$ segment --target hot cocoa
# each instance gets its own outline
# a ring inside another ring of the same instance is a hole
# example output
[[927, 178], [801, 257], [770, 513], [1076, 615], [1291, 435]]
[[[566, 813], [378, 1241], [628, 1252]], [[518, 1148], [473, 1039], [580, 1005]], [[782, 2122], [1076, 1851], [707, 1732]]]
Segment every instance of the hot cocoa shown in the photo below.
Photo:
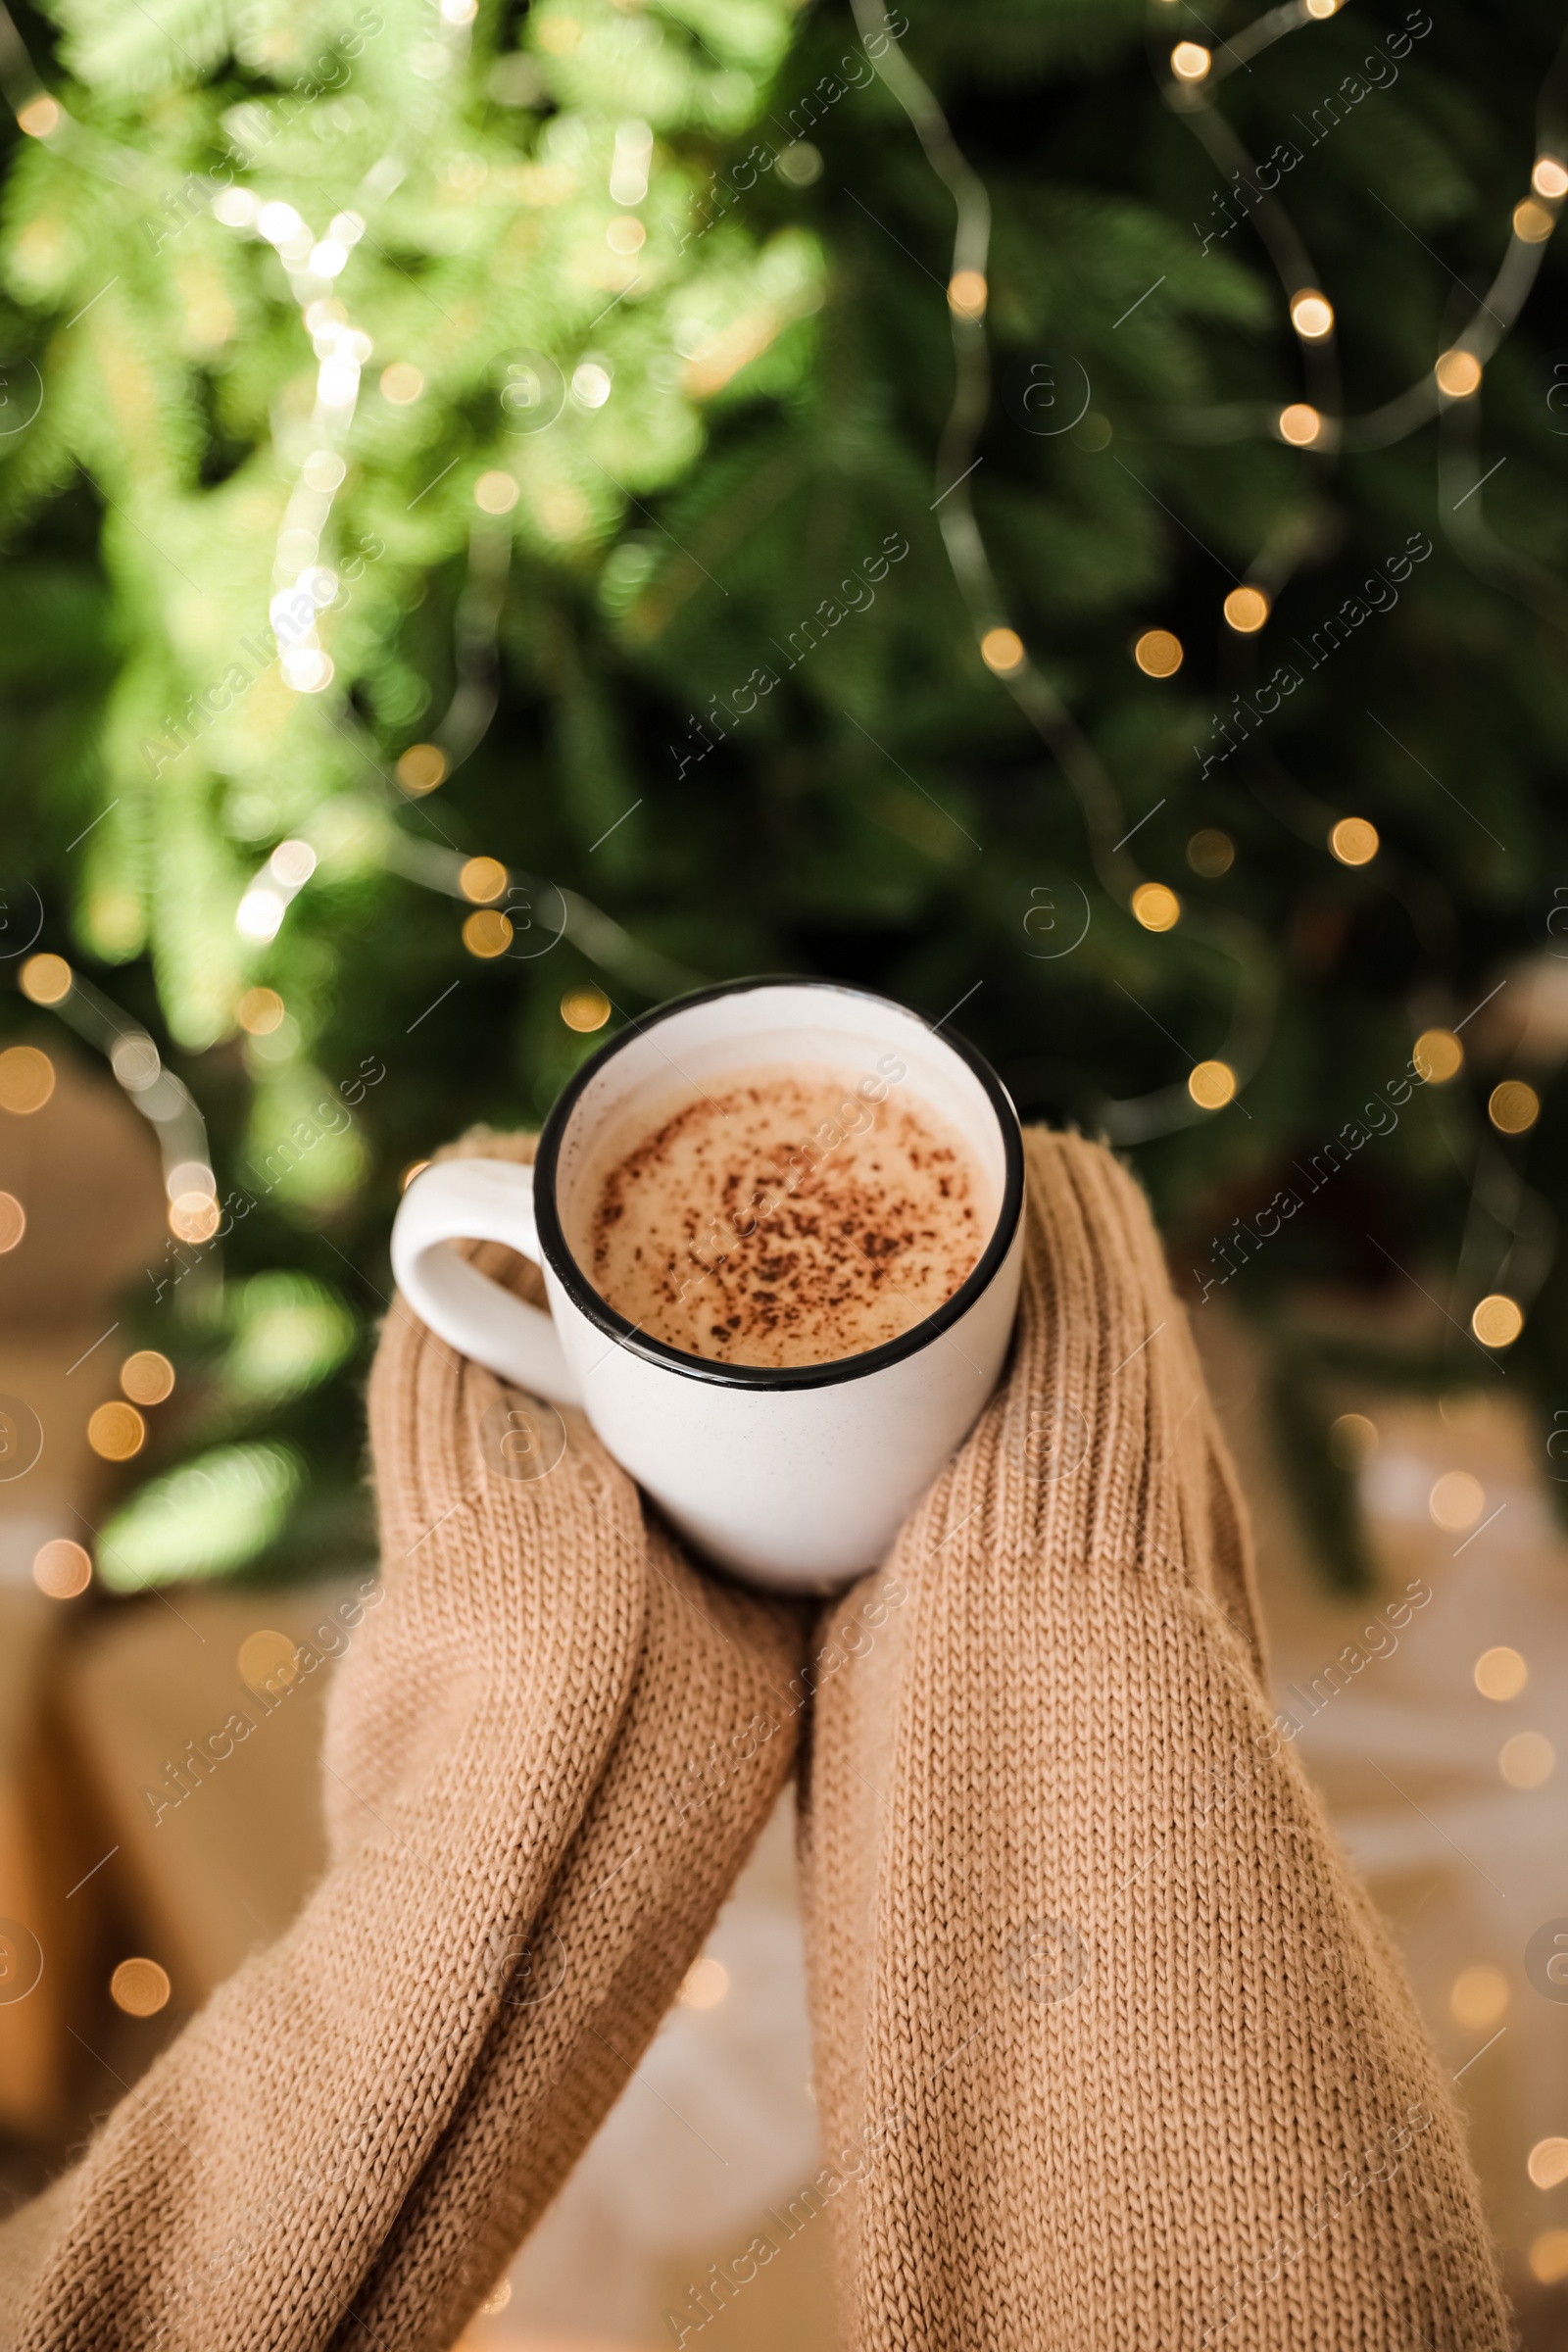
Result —
[[727, 1074], [651, 1107], [601, 1153], [579, 1245], [583, 1268], [606, 1300], [639, 1330], [686, 1352], [722, 1362], [777, 1367], [823, 1363], [861, 1353], [914, 1328], [954, 1295], [979, 1260], [996, 1214], [980, 1165], [957, 1133], [905, 1085], [867, 1087], [855, 1075], [813, 1065], [767, 1064]]

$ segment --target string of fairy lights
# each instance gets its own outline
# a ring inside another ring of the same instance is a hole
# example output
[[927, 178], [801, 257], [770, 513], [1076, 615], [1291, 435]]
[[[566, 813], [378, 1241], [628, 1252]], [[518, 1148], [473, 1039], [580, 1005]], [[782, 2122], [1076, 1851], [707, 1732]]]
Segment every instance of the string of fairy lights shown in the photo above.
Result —
[[[1250, 193], [1251, 217], [1284, 232], [1262, 238], [1279, 278], [1305, 366], [1332, 394], [1231, 419], [1232, 432], [1269, 433], [1311, 458], [1331, 461], [1338, 453], [1385, 449], [1437, 417], [1442, 441], [1460, 421], [1473, 423], [1487, 365], [1523, 312], [1568, 191], [1568, 168], [1549, 129], [1539, 140], [1528, 188], [1513, 204], [1502, 263], [1458, 333], [1435, 354], [1430, 370], [1368, 416], [1348, 417], [1340, 407], [1334, 352], [1336, 318], [1276, 190], [1261, 187], [1256, 168], [1213, 104], [1218, 86], [1273, 41], [1339, 13], [1344, 0], [1291, 0], [1229, 43], [1178, 39], [1169, 50], [1165, 97], [1217, 165]], [[1550, 1254], [1530, 1241], [1542, 1221], [1542, 1205], [1489, 1147], [1484, 1130], [1472, 1165], [1470, 1209], [1455, 1274], [1455, 1292], [1463, 1289], [1480, 1217], [1508, 1235], [1499, 1271], [1513, 1290], [1486, 1289], [1470, 1309], [1470, 1329], [1480, 1345], [1495, 1349], [1512, 1345], [1524, 1327], [1524, 1312], [1514, 1290], [1533, 1295], [1544, 1278]], [[1266, 581], [1257, 571], [1223, 600], [1224, 622], [1241, 638], [1263, 631], [1290, 567], [1287, 562]], [[1529, 1133], [1542, 1108], [1536, 1091], [1522, 1080], [1504, 1080], [1490, 1092], [1487, 1118], [1499, 1137]], [[1368, 865], [1381, 850], [1376, 827], [1365, 817], [1340, 816], [1329, 827], [1327, 847], [1346, 865]], [[1415, 1058], [1438, 1084], [1458, 1073], [1464, 1051], [1456, 1031], [1428, 1031], [1417, 1042]], [[1480, 530], [1482, 477], [1472, 455], [1470, 482], [1461, 497], [1439, 501], [1446, 522], [1470, 506], [1464, 530]], [[1180, 647], [1140, 643], [1141, 665], [1167, 675], [1180, 663]], [[1155, 24], [1179, 0], [1152, 0]]]
[[[462, 942], [480, 960], [505, 956], [542, 908], [547, 946], [565, 935], [591, 962], [655, 998], [692, 985], [698, 974], [638, 941], [584, 896], [492, 858], [412, 838], [387, 812], [423, 803], [480, 743], [498, 697], [475, 686], [475, 673], [492, 662], [512, 535], [504, 522], [520, 497], [515, 473], [494, 466], [476, 478], [468, 588], [459, 599], [459, 683], [445, 720], [388, 769], [363, 738], [356, 745], [382, 787], [377, 797], [352, 791], [338, 797], [328, 831], [341, 840], [345, 820], [402, 877], [468, 906]], [[281, 265], [317, 364], [314, 404], [304, 423], [273, 427], [274, 458], [292, 481], [275, 535], [269, 614], [283, 682], [300, 697], [328, 695], [337, 675], [319, 624], [339, 594], [339, 575], [321, 554], [331, 538], [335, 502], [350, 474], [348, 452], [372, 340], [342, 299], [368, 219], [402, 184], [408, 165], [394, 145], [365, 174], [355, 204], [335, 212], [318, 235], [297, 205], [231, 180], [211, 199], [211, 215], [229, 232], [270, 245]], [[104, 1055], [126, 1096], [155, 1128], [164, 1163], [171, 1232], [178, 1243], [203, 1245], [221, 1222], [205, 1125], [187, 1088], [168, 1069], [150, 1033], [57, 955], [43, 953], [23, 963], [19, 984], [29, 1001], [59, 1016]], [[0, 4], [0, 82], [23, 133], [154, 203], [165, 193], [159, 174], [136, 150], [84, 126], [43, 85], [10, 11]], [[321, 860], [318, 842], [296, 835], [277, 844], [242, 890], [233, 919], [239, 935], [259, 947], [271, 942]], [[614, 250], [634, 252], [644, 233], [634, 211], [647, 195], [652, 133], [635, 122], [618, 132], [610, 184], [623, 231]], [[276, 990], [248, 987], [234, 1009], [239, 1028], [268, 1058], [287, 1057], [296, 1030]], [[466, 58], [478, 0], [437, 0], [444, 80]], [[612, 1007], [601, 990], [576, 987], [562, 998], [563, 1020], [580, 1032], [603, 1026]], [[381, 370], [380, 392], [395, 409], [419, 398], [424, 381], [410, 362], [394, 361]], [[572, 393], [585, 408], [603, 404], [610, 378], [592, 365], [577, 369]], [[12, 1073], [24, 1094], [36, 1077]], [[345, 701], [341, 723], [358, 727]]]
[[[1238, 917], [1193, 916], [1169, 885], [1142, 874], [1125, 847], [1126, 817], [1114, 779], [1066, 706], [1035, 664], [1006, 611], [970, 498], [975, 447], [989, 409], [988, 297], [989, 200], [931, 91], [896, 42], [877, 42], [876, 69], [908, 117], [932, 170], [954, 199], [956, 217], [948, 288], [956, 366], [955, 395], [935, 459], [937, 510], [951, 565], [969, 613], [979, 654], [1053, 752], [1080, 806], [1096, 875], [1149, 932], [1166, 932], [1183, 920], [1228, 954], [1239, 969], [1230, 1029], [1219, 1054], [1194, 1062], [1183, 1084], [1100, 1106], [1112, 1140], [1137, 1143], [1231, 1103], [1260, 1063], [1274, 1020], [1273, 963], [1260, 933]], [[1522, 312], [1568, 193], [1568, 165], [1548, 136], [1541, 138], [1527, 190], [1512, 206], [1507, 251], [1491, 286], [1419, 380], [1364, 417], [1346, 416], [1338, 395], [1335, 307], [1316, 279], [1297, 231], [1212, 102], [1220, 85], [1277, 40], [1338, 15], [1347, 0], [1287, 0], [1229, 40], [1177, 38], [1163, 57], [1162, 94], [1223, 169], [1251, 185], [1253, 218], [1278, 272], [1313, 398], [1167, 419], [1175, 437], [1210, 441], [1264, 435], [1317, 459], [1391, 446], [1427, 422], [1474, 413], [1487, 365]], [[1242, 644], [1264, 632], [1280, 592], [1310, 542], [1286, 531], [1265, 547], [1222, 600], [1221, 619]], [[1376, 825], [1363, 815], [1328, 811], [1320, 842], [1343, 866], [1365, 867], [1384, 850]], [[1490, 1290], [1470, 1311], [1473, 1336], [1491, 1349], [1510, 1346], [1523, 1329], [1524, 1312], [1514, 1296]], [[1540, 1115], [1540, 1098], [1525, 1081], [1505, 1080], [1489, 1097], [1488, 1119], [1500, 1136], [1527, 1133]], [[1427, 1028], [1415, 1042], [1414, 1061], [1428, 1083], [1446, 1085], [1462, 1068], [1465, 1045], [1455, 1029]], [[1135, 638], [1131, 655], [1144, 675], [1164, 680], [1180, 671], [1186, 651], [1174, 630], [1151, 625]], [[1188, 844], [1189, 863], [1205, 878], [1225, 872], [1235, 857], [1228, 835], [1205, 826]], [[862, 40], [889, 27], [882, 0], [852, 0]], [[1186, 0], [1151, 0], [1153, 26]], [[1505, 1266], [1528, 1219], [1521, 1213], [1512, 1226]], [[1480, 1153], [1471, 1186], [1473, 1218], [1483, 1178]]]
[[[54, 952], [27, 955], [20, 966], [19, 986], [25, 999], [64, 1021], [104, 1057], [126, 1099], [151, 1126], [159, 1147], [171, 1233], [175, 1242], [201, 1244], [219, 1224], [216, 1178], [205, 1121], [187, 1087], [166, 1064], [146, 1025], [118, 1005]], [[96, 133], [87, 134], [43, 85], [10, 11], [0, 4], [0, 86], [24, 136], [58, 145], [79, 164], [152, 200], [163, 191], [157, 175], [135, 151]], [[55, 1089], [54, 1066], [39, 1048], [20, 1046], [8, 1050], [0, 1077], [0, 1106], [25, 1114], [42, 1106]], [[0, 1219], [0, 1248], [10, 1250], [23, 1238], [19, 1203]], [[106, 1446], [122, 1424], [104, 1423]], [[132, 1412], [139, 1393], [127, 1388]], [[161, 1400], [148, 1394], [140, 1402]]]
[[[990, 362], [986, 326], [991, 211], [983, 184], [958, 149], [936, 97], [889, 33], [883, 0], [853, 0], [861, 40], [914, 128], [933, 171], [953, 198], [956, 216], [948, 295], [956, 368], [954, 397], [935, 460], [936, 513], [951, 567], [970, 617], [981, 661], [1003, 684], [1054, 756], [1081, 808], [1093, 867], [1102, 887], [1150, 931], [1168, 930], [1186, 911], [1169, 887], [1148, 876], [1126, 844], [1130, 829], [1117, 785], [1093, 743], [1029, 653], [1010, 619], [979, 527], [971, 494], [976, 446], [989, 410]], [[1097, 1115], [1115, 1141], [1132, 1144], [1170, 1131], [1230, 1101], [1262, 1059], [1272, 1026], [1276, 982], [1265, 940], [1245, 917], [1214, 908], [1188, 915], [1190, 929], [1215, 947], [1237, 968], [1232, 1016], [1221, 1055], [1200, 1061], [1184, 1080], [1141, 1097], [1101, 1102]]]
[[[281, 263], [318, 364], [315, 405], [302, 438], [308, 444], [277, 530], [270, 622], [280, 643], [279, 666], [287, 683], [301, 694], [323, 694], [333, 683], [334, 667], [316, 621], [338, 594], [338, 575], [319, 560], [335, 498], [349, 474], [346, 455], [372, 339], [349, 315], [341, 286], [368, 225], [361, 209], [340, 210], [318, 238], [297, 207], [234, 183], [215, 197], [211, 210], [220, 224], [270, 243]], [[659, 994], [690, 983], [688, 969], [645, 948], [581, 896], [486, 857], [465, 857], [448, 839], [443, 852], [373, 827], [387, 862], [407, 879], [474, 906], [463, 925], [464, 946], [481, 960], [508, 955], [517, 933], [508, 903], [554, 898], [562, 915], [556, 937], [567, 935], [589, 958]], [[474, 694], [471, 673], [493, 651], [512, 541], [504, 520], [518, 504], [519, 486], [514, 471], [496, 466], [480, 473], [472, 488], [477, 516], [469, 553], [469, 587], [459, 601], [460, 616], [483, 607], [483, 625], [458, 648], [469, 670], [433, 739], [411, 746], [389, 771], [362, 739], [359, 749], [382, 781], [383, 803], [421, 803], [478, 747], [496, 706], [496, 691]], [[309, 841], [289, 840], [271, 852], [241, 898], [235, 918], [242, 936], [263, 944], [276, 936], [292, 900], [315, 872], [318, 852]], [[636, 237], [622, 233], [614, 250], [635, 253], [645, 234], [635, 209], [647, 196], [652, 135], [642, 123], [619, 126], [610, 189]], [[455, 74], [467, 56], [478, 0], [439, 0], [438, 23], [446, 53], [438, 81]], [[366, 173], [358, 202], [369, 208], [388, 199], [406, 177], [406, 163], [394, 146]], [[411, 405], [424, 390], [421, 372], [408, 361], [392, 361], [380, 373], [380, 391], [395, 409]], [[598, 1028], [610, 1017], [610, 1001], [596, 992], [577, 990], [563, 999], [563, 1016], [571, 1028]], [[603, 369], [588, 362], [573, 376], [573, 394], [586, 407], [601, 406], [611, 387]]]
[[[1476, 416], [1486, 367], [1523, 309], [1568, 192], [1568, 167], [1554, 145], [1543, 138], [1532, 166], [1529, 190], [1514, 203], [1503, 262], [1461, 331], [1435, 356], [1430, 372], [1367, 416], [1348, 418], [1321, 400], [1290, 402], [1273, 416], [1239, 418], [1231, 430], [1273, 430], [1285, 444], [1318, 456], [1388, 447], [1436, 416], [1442, 432]], [[1509, 1289], [1485, 1289], [1469, 1310], [1469, 1330], [1482, 1348], [1502, 1351], [1520, 1337], [1526, 1316], [1517, 1292], [1531, 1298], [1545, 1278], [1554, 1241], [1549, 1213], [1482, 1133], [1471, 1172], [1471, 1204], [1452, 1280], [1457, 1304], [1481, 1286], [1470, 1273], [1481, 1219], [1510, 1234], [1501, 1275]], [[1230, 44], [1178, 40], [1170, 50], [1168, 102], [1183, 112], [1214, 160], [1227, 162], [1233, 139], [1202, 136], [1217, 123], [1211, 96], [1224, 79], [1276, 38], [1336, 14], [1343, 0], [1290, 0]], [[1305, 354], [1331, 346], [1337, 324], [1330, 298], [1300, 270], [1281, 274], [1293, 325]], [[1516, 1138], [1535, 1127], [1542, 1105], [1534, 1087], [1511, 1077], [1493, 1087], [1486, 1110], [1496, 1135]], [[1552, 1768], [1550, 1744], [1525, 1734], [1503, 1747], [1498, 1768], [1510, 1786], [1536, 1787]], [[1447, 1083], [1463, 1065], [1462, 1040], [1451, 1030], [1432, 1030], [1417, 1040], [1412, 1059], [1431, 1083]], [[1475, 1686], [1486, 1696], [1511, 1696], [1526, 1681], [1526, 1660], [1512, 1648], [1486, 1650], [1474, 1665]], [[1268, 623], [1272, 596], [1255, 578], [1225, 597], [1224, 619], [1239, 634], [1253, 635]], [[1346, 863], [1364, 864], [1378, 854], [1378, 835], [1368, 819], [1341, 818], [1334, 825], [1328, 846]], [[1449, 1999], [1455, 2017], [1496, 2002], [1502, 1972], [1471, 1967], [1456, 1980]], [[1551, 2284], [1568, 2273], [1568, 2234], [1544, 2230], [1529, 2250], [1533, 2276]], [[1441, 1526], [1455, 1507], [1471, 1513], [1468, 1473], [1450, 1472], [1432, 1490], [1430, 1515]], [[1561, 2139], [1537, 2141], [1525, 2164], [1536, 2186], [1562, 2178]], [[1439, 501], [1446, 518], [1470, 507], [1466, 531], [1482, 529], [1473, 435], [1469, 484], [1459, 496]], [[1507, 583], [1561, 626], [1568, 615], [1561, 594], [1531, 595], [1528, 577]], [[1181, 0], [1152, 0], [1157, 15]], [[1278, 267], [1279, 245], [1264, 239]]]
[[[974, 447], [989, 412], [988, 280], [991, 211], [986, 189], [954, 139], [941, 108], [892, 33], [882, 0], [853, 0], [861, 37], [956, 205], [948, 297], [956, 363], [955, 397], [936, 457], [939, 527], [984, 661], [1053, 752], [1078, 800], [1098, 879], [1152, 934], [1185, 922], [1231, 960], [1238, 976], [1222, 1048], [1169, 1087], [1102, 1107], [1113, 1138], [1134, 1143], [1226, 1106], [1259, 1066], [1272, 1032], [1276, 987], [1269, 945], [1254, 925], [1223, 910], [1188, 908], [1173, 888], [1139, 868], [1115, 779], [1012, 625], [977, 521], [971, 493]], [[1568, 191], [1568, 165], [1544, 143], [1512, 214], [1508, 248], [1493, 284], [1424, 377], [1364, 417], [1345, 416], [1337, 395], [1336, 315], [1275, 192], [1267, 190], [1213, 101], [1227, 78], [1280, 39], [1338, 14], [1344, 0], [1289, 0], [1229, 39], [1177, 37], [1161, 60], [1162, 96], [1241, 187], [1279, 274], [1313, 398], [1167, 418], [1171, 437], [1214, 440], [1265, 433], [1320, 462], [1345, 451], [1388, 447], [1428, 420], [1474, 409], [1489, 359], [1522, 311]], [[228, 230], [269, 244], [280, 261], [318, 366], [310, 419], [278, 458], [293, 478], [275, 539], [270, 614], [283, 680], [302, 697], [328, 694], [336, 672], [319, 625], [340, 585], [321, 549], [328, 541], [371, 339], [344, 299], [369, 214], [397, 190], [407, 167], [394, 146], [367, 172], [359, 197], [316, 231], [299, 206], [232, 182], [213, 198], [212, 214]], [[416, 841], [385, 821], [385, 807], [423, 802], [483, 736], [494, 695], [455, 741], [415, 744], [390, 770], [362, 743], [383, 790], [365, 814], [384, 860], [413, 881], [469, 904], [463, 943], [480, 959], [515, 952], [511, 905], [554, 897], [560, 927], [589, 957], [657, 995], [695, 976], [638, 943], [584, 899], [494, 860]], [[146, 190], [146, 160], [81, 129], [36, 77], [11, 17], [0, 7], [0, 76], [23, 131]], [[261, 946], [271, 940], [318, 864], [318, 847], [303, 837], [278, 844], [242, 893], [234, 920], [241, 935]], [[1222, 601], [1222, 621], [1238, 642], [1259, 637], [1303, 547], [1286, 538], [1264, 549]], [[505, 520], [520, 495], [514, 472], [496, 468], [478, 476], [470, 574], [505, 564], [511, 546]], [[1376, 827], [1364, 816], [1330, 812], [1325, 846], [1346, 866], [1368, 865], [1383, 849]], [[647, 149], [618, 138], [611, 190], [631, 223], [647, 185]], [[1176, 676], [1186, 652], [1173, 630], [1152, 625], [1137, 636], [1132, 659], [1152, 679]], [[470, 43], [477, 0], [438, 0], [439, 34], [456, 66]], [[1220, 873], [1233, 856], [1226, 835], [1207, 827], [1188, 847], [1196, 872]], [[602, 992], [577, 991], [562, 1010], [571, 1027], [601, 1026], [612, 1008]], [[382, 370], [381, 390], [394, 406], [419, 396], [418, 370], [397, 361]], [[271, 991], [249, 991], [239, 1014], [270, 1020]], [[1150, 0], [1154, 27], [1185, 0]], [[180, 1228], [194, 1237], [204, 1213], [187, 1204]], [[487, 600], [492, 636], [501, 597], [494, 579]], [[61, 1002], [87, 1004], [79, 986]]]

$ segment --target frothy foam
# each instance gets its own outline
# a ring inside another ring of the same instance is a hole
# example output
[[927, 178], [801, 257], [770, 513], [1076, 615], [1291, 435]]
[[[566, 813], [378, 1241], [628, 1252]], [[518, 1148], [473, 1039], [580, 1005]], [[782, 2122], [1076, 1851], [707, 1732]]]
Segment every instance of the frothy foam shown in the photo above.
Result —
[[634, 1326], [679, 1349], [716, 1361], [776, 1367], [828, 1362], [868, 1350], [911, 1329], [952, 1297], [978, 1262], [996, 1214], [978, 1159], [944, 1119], [906, 1089], [813, 1065], [771, 1064], [733, 1073], [653, 1106], [598, 1154], [579, 1258], [599, 1293]]

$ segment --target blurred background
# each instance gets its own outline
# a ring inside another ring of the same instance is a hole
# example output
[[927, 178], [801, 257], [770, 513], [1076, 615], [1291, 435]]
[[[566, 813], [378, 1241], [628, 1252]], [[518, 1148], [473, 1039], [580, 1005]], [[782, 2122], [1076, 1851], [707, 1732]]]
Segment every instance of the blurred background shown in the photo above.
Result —
[[[690, 985], [769, 969], [849, 978], [954, 1020], [996, 1061], [1026, 1118], [1077, 1123], [1127, 1151], [1154, 1200], [1254, 1505], [1280, 1706], [1399, 1940], [1460, 2098], [1529, 2345], [1568, 2344], [1568, 1201], [1567, 338], [1556, 229], [1568, 182], [1568, 92], [1559, 8], [1107, 0], [171, 0], [0, 9], [0, 511], [5, 794], [0, 872], [0, 2194], [30, 2194], [244, 1952], [286, 1923], [318, 1868], [316, 1625], [375, 1564], [362, 1409], [399, 1189], [438, 1145], [472, 1124], [534, 1125], [575, 1064], [622, 1020]], [[788, 1817], [779, 1815], [643, 2070], [471, 2340], [641, 2347], [816, 2169]], [[720, 2351], [830, 2340], [826, 2252], [808, 2230], [705, 2332]], [[226, 1717], [263, 1687], [283, 1691], [261, 1738], [220, 1755]]]

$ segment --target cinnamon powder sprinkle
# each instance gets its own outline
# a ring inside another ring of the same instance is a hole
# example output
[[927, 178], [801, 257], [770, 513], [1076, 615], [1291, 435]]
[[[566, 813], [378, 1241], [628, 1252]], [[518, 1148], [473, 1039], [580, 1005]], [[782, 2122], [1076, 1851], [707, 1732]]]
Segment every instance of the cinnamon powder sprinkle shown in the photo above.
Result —
[[777, 1367], [833, 1361], [881, 1345], [920, 1323], [956, 1292], [977, 1263], [991, 1225], [983, 1178], [962, 1140], [906, 1087], [892, 1088], [880, 1103], [867, 1101], [856, 1075], [782, 1064], [777, 1070], [680, 1101], [611, 1166], [599, 1189], [588, 1237], [591, 1278], [606, 1299], [639, 1329], [686, 1352], [722, 1362]]

